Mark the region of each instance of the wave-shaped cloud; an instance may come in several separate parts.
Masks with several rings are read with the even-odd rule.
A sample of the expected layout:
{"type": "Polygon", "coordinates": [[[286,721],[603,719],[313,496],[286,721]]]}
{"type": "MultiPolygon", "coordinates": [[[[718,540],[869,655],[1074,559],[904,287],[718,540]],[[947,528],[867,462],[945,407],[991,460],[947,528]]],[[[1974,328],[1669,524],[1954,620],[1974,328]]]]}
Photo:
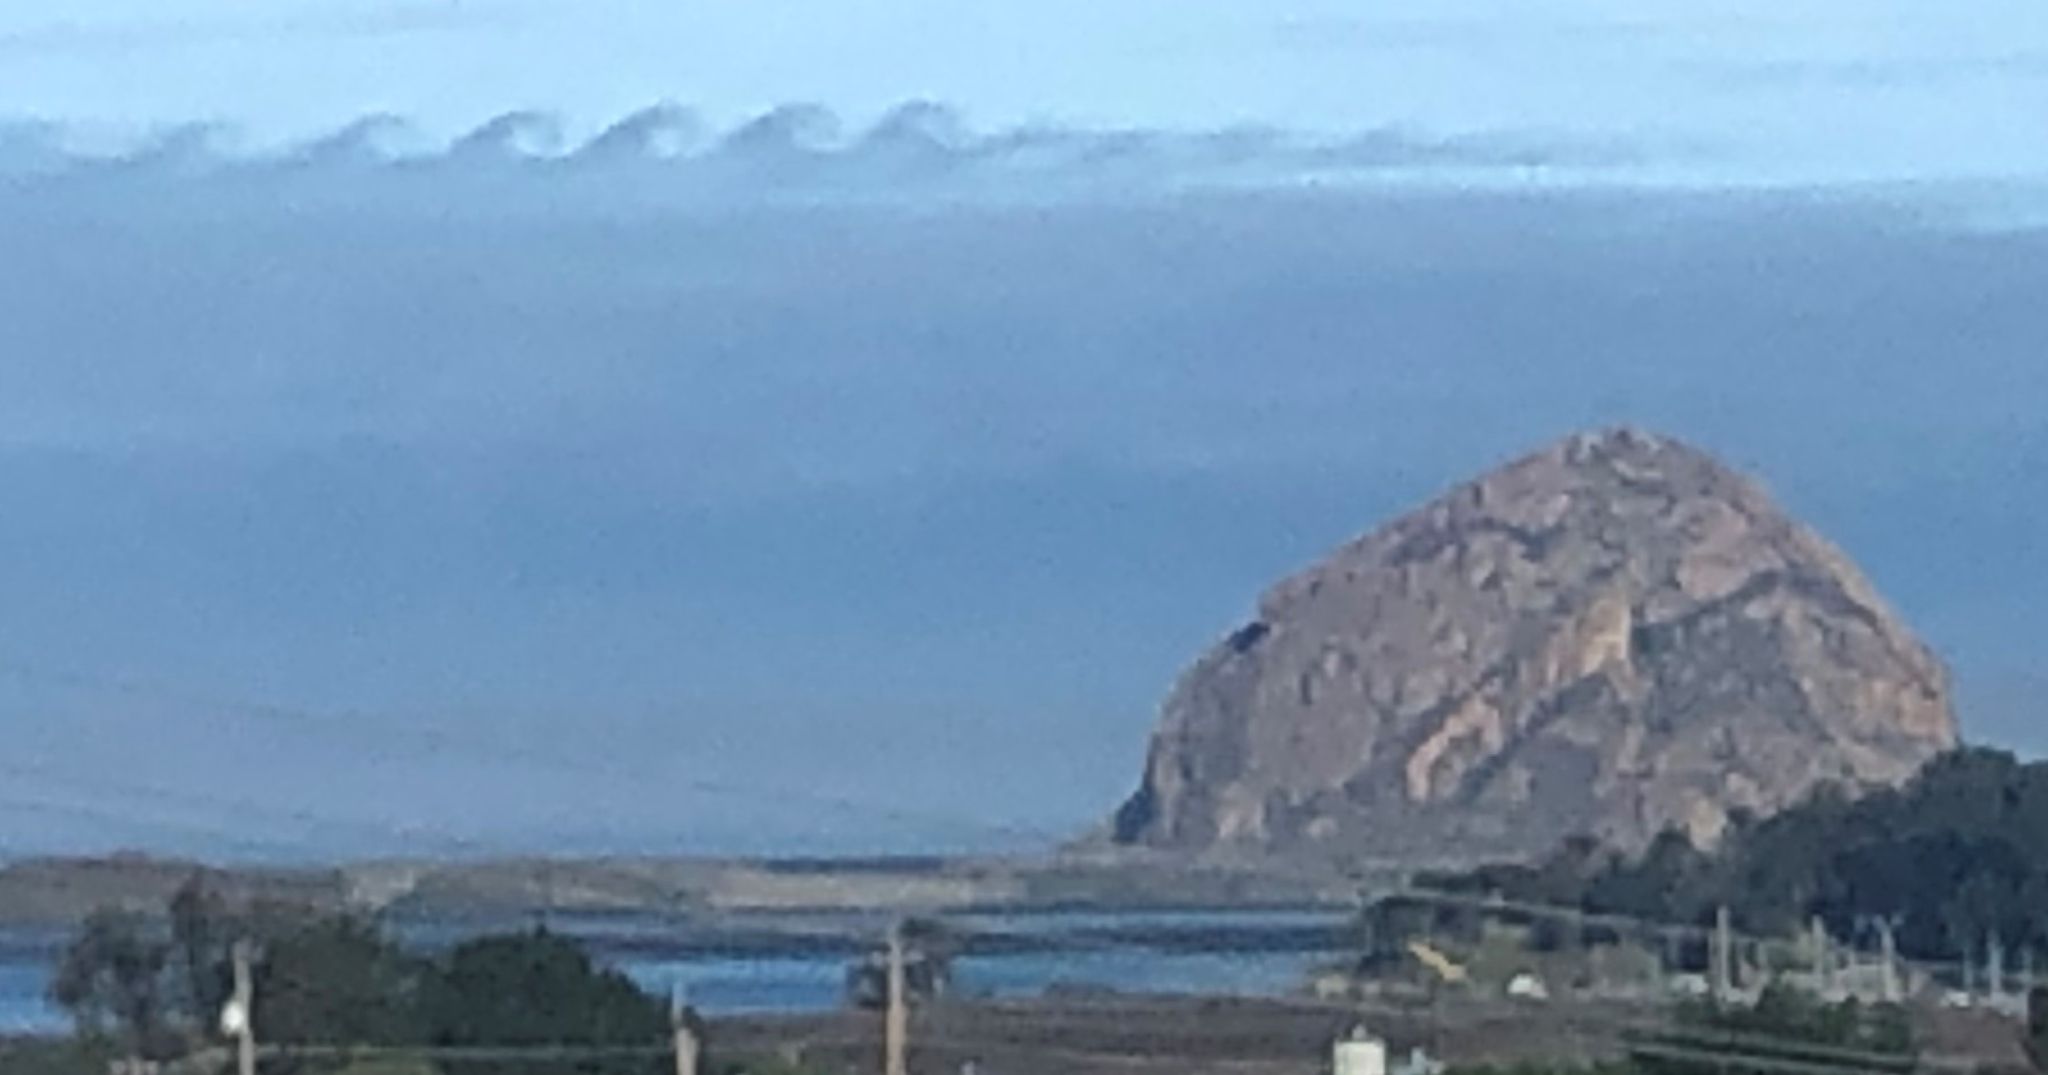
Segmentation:
{"type": "Polygon", "coordinates": [[[700,148],[709,138],[705,125],[694,112],[676,105],[664,103],[641,110],[612,125],[583,145],[576,153],[580,159],[599,162],[667,161],[686,156],[700,148]]]}
{"type": "Polygon", "coordinates": [[[632,113],[581,142],[569,139],[559,117],[540,111],[508,111],[446,142],[433,142],[397,115],[369,114],[326,135],[280,149],[244,152],[235,148],[231,130],[211,125],[180,126],[118,154],[87,154],[67,147],[64,129],[44,123],[0,128],[0,177],[18,182],[72,177],[302,179],[340,172],[359,182],[366,172],[401,177],[456,174],[551,177],[614,174],[656,179],[673,191],[896,189],[948,182],[969,191],[1017,179],[1221,182],[1297,181],[1402,171],[1613,168],[1641,159],[1641,148],[1522,131],[1435,135],[1389,127],[1336,136],[1309,136],[1270,127],[1188,131],[1143,128],[1109,129],[1046,125],[978,131],[943,104],[913,100],[863,128],[851,128],[829,109],[809,104],[784,105],[718,132],[685,106],[663,103],[632,113]]]}

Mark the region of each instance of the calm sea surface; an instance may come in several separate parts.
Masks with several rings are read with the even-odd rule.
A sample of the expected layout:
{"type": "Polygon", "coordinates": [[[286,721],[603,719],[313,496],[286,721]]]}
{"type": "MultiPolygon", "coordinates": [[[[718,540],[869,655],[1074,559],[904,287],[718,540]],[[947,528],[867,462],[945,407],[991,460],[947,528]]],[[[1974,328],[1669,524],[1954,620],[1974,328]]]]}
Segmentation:
{"type": "MultiPolygon", "coordinates": [[[[1342,915],[1326,912],[1220,912],[1125,913],[1121,914],[1055,912],[981,915],[950,920],[960,927],[1018,937],[1086,937],[1070,949],[1006,951],[965,955],[955,962],[955,992],[966,996],[1009,998],[1034,996],[1052,987],[1096,988],[1122,992],[1276,995],[1300,989],[1316,968],[1343,960],[1345,953],[1335,944],[1316,942],[1316,932],[1341,928],[1342,915]],[[1208,939],[1233,934],[1230,951],[1200,951],[1208,939]],[[1112,939],[1127,931],[1137,939],[1112,939]]],[[[816,1011],[839,1007],[849,954],[829,942],[816,951],[790,952],[749,939],[711,943],[700,937],[671,944],[663,940],[674,924],[651,918],[612,917],[555,922],[553,928],[586,939],[602,959],[624,971],[648,990],[664,995],[680,986],[696,1006],[710,1014],[816,1011]]],[[[45,1000],[51,968],[51,937],[0,934],[0,1034],[65,1031],[69,1021],[45,1000]]],[[[414,924],[397,931],[410,943],[433,948],[496,925],[414,924]]],[[[778,930],[803,925],[827,936],[841,932],[850,920],[822,915],[809,923],[775,920],[778,930]]]]}

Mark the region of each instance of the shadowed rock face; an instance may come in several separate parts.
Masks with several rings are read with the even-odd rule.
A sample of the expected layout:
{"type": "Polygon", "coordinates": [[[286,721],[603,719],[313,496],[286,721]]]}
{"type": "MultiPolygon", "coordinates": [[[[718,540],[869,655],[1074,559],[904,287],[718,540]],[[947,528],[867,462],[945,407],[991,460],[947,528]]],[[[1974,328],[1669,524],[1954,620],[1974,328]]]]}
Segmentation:
{"type": "Polygon", "coordinates": [[[1575,437],[1499,470],[1344,548],[1264,595],[1256,619],[1231,634],[1185,673],[1165,703],[1142,785],[1112,822],[1117,842],[1185,850],[1237,849],[1381,856],[1414,862],[1539,854],[1577,833],[1636,847],[1669,826],[1711,843],[1738,809],[1765,815],[1794,803],[1825,781],[1857,789],[1899,783],[1957,739],[1944,670],[1835,547],[1781,513],[1755,484],[1673,440],[1625,430],[1575,437]]]}

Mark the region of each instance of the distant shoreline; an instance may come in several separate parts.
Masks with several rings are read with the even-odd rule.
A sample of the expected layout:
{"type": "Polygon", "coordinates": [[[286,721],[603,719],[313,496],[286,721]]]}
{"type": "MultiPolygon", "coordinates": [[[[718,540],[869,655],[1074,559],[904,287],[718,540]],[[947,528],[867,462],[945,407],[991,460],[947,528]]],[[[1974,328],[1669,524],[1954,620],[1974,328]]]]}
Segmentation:
{"type": "Polygon", "coordinates": [[[101,857],[27,859],[0,866],[0,928],[68,927],[101,906],[158,914],[174,891],[196,877],[230,903],[281,902],[368,914],[396,922],[511,921],[546,914],[589,916],[669,915],[705,922],[736,915],[786,918],[839,915],[1002,915],[1103,912],[1324,911],[1355,907],[1359,880],[1294,864],[1184,860],[1135,855],[975,857],[915,856],[757,859],[605,858],[374,861],[286,867],[244,867],[131,854],[101,857]]]}

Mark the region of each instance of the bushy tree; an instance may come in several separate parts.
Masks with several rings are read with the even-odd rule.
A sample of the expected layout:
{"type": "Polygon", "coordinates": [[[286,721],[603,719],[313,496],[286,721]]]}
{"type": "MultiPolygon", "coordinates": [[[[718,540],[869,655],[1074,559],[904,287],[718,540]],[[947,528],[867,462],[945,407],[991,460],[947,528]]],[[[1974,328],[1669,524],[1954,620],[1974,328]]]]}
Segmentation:
{"type": "MultiPolygon", "coordinates": [[[[668,1040],[669,1018],[665,1006],[619,972],[599,967],[576,942],[544,930],[522,934],[486,937],[463,944],[450,953],[425,992],[425,1017],[433,1043],[454,1046],[567,1046],[650,1050],[646,1057],[619,1057],[516,1066],[523,1075],[640,1075],[663,1070],[663,1061],[654,1053],[668,1040]]],[[[449,1075],[497,1075],[514,1067],[483,1062],[445,1063],[449,1075]]]]}
{"type": "Polygon", "coordinates": [[[352,916],[313,917],[265,944],[255,972],[257,1032],[261,1040],[308,1044],[351,1044],[384,1046],[417,1044],[426,1038],[420,1000],[430,967],[404,952],[372,925],[352,916]]]}
{"type": "Polygon", "coordinates": [[[206,883],[205,877],[195,873],[173,895],[167,907],[171,938],[170,951],[174,1007],[196,1021],[205,1021],[213,1013],[219,1012],[229,996],[233,984],[228,968],[232,945],[237,939],[235,922],[223,899],[206,883]]]}
{"type": "Polygon", "coordinates": [[[350,1067],[346,1059],[273,1058],[265,1062],[265,1075],[358,1075],[365,1070],[398,1075],[640,1075],[660,1070],[670,1030],[667,1008],[617,972],[600,966],[573,940],[544,931],[479,938],[459,946],[438,962],[407,953],[371,921],[282,905],[230,908],[196,880],[179,891],[159,917],[109,910],[92,914],[67,950],[51,993],[72,1015],[81,1033],[79,1047],[98,1046],[122,1055],[164,1059],[217,1038],[216,1021],[232,987],[232,950],[237,943],[249,943],[254,954],[255,1029],[260,1042],[284,1046],[443,1046],[619,1049],[617,1057],[498,1063],[468,1060],[432,1065],[403,1057],[350,1067]]]}
{"type": "Polygon", "coordinates": [[[1429,885],[1466,893],[1495,891],[1514,900],[1575,906],[1594,912],[1694,924],[1710,923],[1716,907],[1726,904],[1745,931],[1790,934],[1818,915],[1836,936],[1849,936],[1867,921],[1895,920],[1900,951],[1909,957],[1949,960],[1966,951],[1979,951],[1995,935],[2013,950],[2048,950],[2048,763],[2022,764],[2007,753],[1974,749],[1954,752],[1933,762],[1905,787],[1852,798],[1835,787],[1823,787],[1802,805],[1765,819],[1736,823],[1712,854],[1695,848],[1679,833],[1664,834],[1634,859],[1575,842],[1534,866],[1489,867],[1456,876],[1428,878],[1429,885]]]}
{"type": "Polygon", "coordinates": [[[144,915],[107,908],[90,914],[62,957],[50,988],[51,999],[69,1013],[83,1036],[112,1039],[130,1056],[161,1057],[176,1047],[171,1030],[166,973],[170,951],[169,943],[144,915]]]}
{"type": "Polygon", "coordinates": [[[106,1075],[112,1063],[118,1059],[116,1048],[106,1041],[61,1041],[24,1040],[0,1043],[0,1071],[12,1075],[106,1075]]]}

